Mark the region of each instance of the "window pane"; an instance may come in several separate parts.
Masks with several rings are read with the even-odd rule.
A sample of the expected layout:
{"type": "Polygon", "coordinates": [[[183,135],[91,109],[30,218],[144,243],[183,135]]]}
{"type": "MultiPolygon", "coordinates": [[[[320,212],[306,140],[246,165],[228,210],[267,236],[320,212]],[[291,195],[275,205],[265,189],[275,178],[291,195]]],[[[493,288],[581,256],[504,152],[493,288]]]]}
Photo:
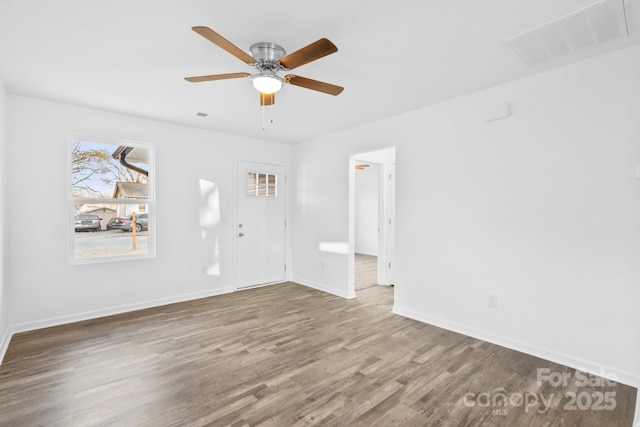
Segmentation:
{"type": "Polygon", "coordinates": [[[262,196],[266,195],[266,175],[264,174],[258,174],[258,189],[257,194],[258,196],[262,196]]]}
{"type": "Polygon", "coordinates": [[[269,175],[268,184],[269,185],[268,190],[268,196],[274,197],[277,196],[277,176],[275,175],[269,175]]]}
{"type": "Polygon", "coordinates": [[[99,257],[111,257],[137,255],[145,255],[149,253],[148,236],[148,226],[149,222],[148,205],[114,204],[74,204],[75,213],[74,220],[74,257],[83,260],[99,257]],[[134,211],[136,215],[134,224],[133,217],[134,211]]]}
{"type": "Polygon", "coordinates": [[[147,170],[148,148],[120,146],[112,143],[83,141],[72,141],[72,197],[77,198],[148,198],[147,190],[148,178],[143,172],[147,170]],[[118,190],[118,183],[138,184],[138,188],[134,190],[132,184],[126,189],[118,190]],[[131,169],[121,164],[119,159],[124,155],[126,162],[138,170],[131,169]]]}
{"type": "Polygon", "coordinates": [[[257,174],[252,172],[248,172],[247,183],[247,193],[250,197],[257,194],[257,174]]]}

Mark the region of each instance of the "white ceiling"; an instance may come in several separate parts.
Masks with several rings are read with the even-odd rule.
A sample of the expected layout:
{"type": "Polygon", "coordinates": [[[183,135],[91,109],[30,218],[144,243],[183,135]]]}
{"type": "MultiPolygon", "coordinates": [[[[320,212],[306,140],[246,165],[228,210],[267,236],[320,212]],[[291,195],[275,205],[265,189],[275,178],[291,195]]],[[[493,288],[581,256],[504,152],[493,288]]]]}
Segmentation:
{"type": "Polygon", "coordinates": [[[571,62],[639,43],[636,33],[563,58],[528,67],[504,40],[510,37],[592,4],[595,0],[405,0],[398,2],[375,0],[269,0],[232,1],[228,0],[0,0],[0,75],[9,93],[36,97],[268,140],[296,143],[442,101],[571,62]],[[343,93],[336,97],[287,84],[277,95],[274,107],[259,107],[258,94],[246,78],[192,84],[182,79],[187,76],[236,72],[253,72],[252,68],[192,31],[194,25],[208,26],[244,50],[257,41],[276,42],[290,53],[324,36],[338,45],[338,52],[295,69],[295,74],[346,87],[343,93]],[[208,113],[206,118],[196,117],[197,112],[208,113]]]}

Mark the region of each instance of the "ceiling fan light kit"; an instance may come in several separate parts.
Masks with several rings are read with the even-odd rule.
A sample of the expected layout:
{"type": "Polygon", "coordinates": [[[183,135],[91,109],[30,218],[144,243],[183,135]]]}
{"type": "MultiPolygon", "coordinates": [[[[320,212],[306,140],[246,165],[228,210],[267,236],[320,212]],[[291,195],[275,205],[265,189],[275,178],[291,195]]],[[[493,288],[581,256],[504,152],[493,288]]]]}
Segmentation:
{"type": "Polygon", "coordinates": [[[255,89],[262,93],[267,94],[272,94],[280,90],[284,84],[284,80],[278,76],[274,74],[266,73],[259,73],[251,77],[252,83],[255,89]]]}
{"type": "Polygon", "coordinates": [[[192,30],[257,70],[257,74],[241,73],[232,73],[190,77],[184,79],[190,82],[199,82],[250,77],[253,85],[260,93],[260,106],[274,105],[275,99],[274,94],[282,88],[285,83],[317,91],[335,96],[342,92],[344,88],[339,86],[299,76],[288,74],[283,78],[277,74],[281,71],[288,71],[338,51],[337,47],[328,39],[323,38],[288,55],[282,46],[269,42],[261,42],[253,44],[249,50],[251,56],[209,28],[201,26],[192,27],[192,30]]]}

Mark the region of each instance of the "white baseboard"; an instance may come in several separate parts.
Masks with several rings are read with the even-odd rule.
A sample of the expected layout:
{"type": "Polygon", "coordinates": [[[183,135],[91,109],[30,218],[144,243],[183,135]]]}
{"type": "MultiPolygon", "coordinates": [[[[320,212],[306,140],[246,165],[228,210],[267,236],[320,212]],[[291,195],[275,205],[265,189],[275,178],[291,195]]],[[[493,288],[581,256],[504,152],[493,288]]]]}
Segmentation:
{"type": "Polygon", "coordinates": [[[4,334],[4,336],[0,337],[0,365],[1,365],[7,350],[13,334],[11,330],[11,328],[7,328],[7,329],[4,334]]]}
{"type": "Polygon", "coordinates": [[[325,292],[347,299],[351,299],[356,297],[355,291],[348,292],[344,292],[344,290],[330,287],[308,280],[298,277],[293,277],[292,281],[299,284],[325,292]]]}
{"type": "Polygon", "coordinates": [[[280,281],[265,283],[258,284],[241,287],[236,287],[235,289],[236,291],[240,291],[254,289],[258,288],[271,286],[289,282],[291,280],[283,280],[285,281],[280,281]]]}
{"type": "MultiPolygon", "coordinates": [[[[628,372],[554,351],[507,338],[438,318],[434,317],[406,308],[394,305],[392,312],[396,314],[439,327],[468,336],[495,344],[507,348],[521,352],[588,373],[599,376],[603,376],[616,375],[613,379],[617,382],[636,388],[640,388],[640,379],[635,375],[628,372]]],[[[639,408],[636,404],[636,410],[639,408]]]]}

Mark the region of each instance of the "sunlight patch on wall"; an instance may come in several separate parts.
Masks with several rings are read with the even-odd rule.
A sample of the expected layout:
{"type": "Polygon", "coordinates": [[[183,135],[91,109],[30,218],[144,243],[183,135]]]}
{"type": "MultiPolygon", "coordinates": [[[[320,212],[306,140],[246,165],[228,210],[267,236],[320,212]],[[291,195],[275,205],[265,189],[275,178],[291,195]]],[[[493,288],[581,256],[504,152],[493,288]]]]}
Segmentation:
{"type": "Polygon", "coordinates": [[[318,248],[321,252],[325,252],[339,254],[348,254],[348,242],[319,242],[318,248]]]}
{"type": "Polygon", "coordinates": [[[206,231],[218,225],[221,217],[220,206],[219,191],[217,185],[214,183],[200,178],[200,187],[201,197],[203,202],[200,211],[200,225],[203,230],[203,238],[206,237],[206,231]]]}
{"type": "Polygon", "coordinates": [[[201,236],[206,252],[207,250],[206,263],[204,269],[205,275],[220,276],[220,265],[219,241],[216,229],[221,221],[220,196],[218,187],[215,183],[201,178],[199,182],[201,198],[200,217],[201,236]]]}

